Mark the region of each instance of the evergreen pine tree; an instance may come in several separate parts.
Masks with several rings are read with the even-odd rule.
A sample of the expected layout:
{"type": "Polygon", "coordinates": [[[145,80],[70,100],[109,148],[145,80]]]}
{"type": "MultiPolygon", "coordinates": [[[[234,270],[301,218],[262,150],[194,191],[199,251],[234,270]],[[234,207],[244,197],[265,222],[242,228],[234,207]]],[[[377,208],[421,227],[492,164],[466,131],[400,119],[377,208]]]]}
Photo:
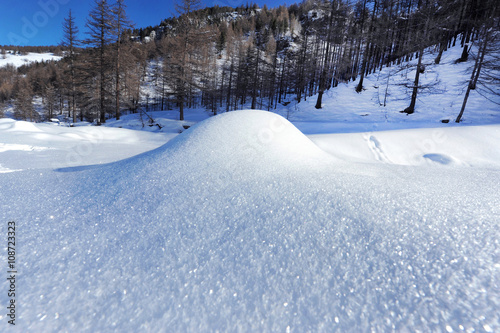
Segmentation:
{"type": "Polygon", "coordinates": [[[91,56],[89,62],[91,75],[98,78],[98,123],[105,123],[106,119],[107,103],[107,93],[106,89],[108,82],[108,78],[111,67],[110,63],[109,48],[112,38],[113,19],[111,15],[111,9],[107,0],[94,0],[94,6],[89,14],[86,25],[88,38],[84,41],[86,45],[93,47],[97,57],[91,56]]]}

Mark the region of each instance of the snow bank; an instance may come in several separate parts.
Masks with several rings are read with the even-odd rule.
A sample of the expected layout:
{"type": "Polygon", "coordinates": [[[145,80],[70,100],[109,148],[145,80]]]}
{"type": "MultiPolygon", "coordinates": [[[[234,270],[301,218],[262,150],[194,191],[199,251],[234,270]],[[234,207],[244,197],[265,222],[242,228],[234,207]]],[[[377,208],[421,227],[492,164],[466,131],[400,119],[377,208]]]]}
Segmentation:
{"type": "MultiPolygon", "coordinates": [[[[244,112],[227,113],[199,124],[158,149],[112,164],[5,173],[1,176],[0,209],[3,221],[17,220],[19,243],[19,327],[25,331],[57,332],[66,330],[119,332],[128,331],[165,332],[250,331],[330,332],[335,331],[500,331],[498,278],[500,274],[500,227],[500,172],[498,168],[435,168],[340,161],[326,155],[285,120],[265,112],[244,112]]],[[[6,293],[0,293],[0,303],[6,304],[6,293]]],[[[0,288],[7,291],[7,281],[2,281],[0,288]]]]}

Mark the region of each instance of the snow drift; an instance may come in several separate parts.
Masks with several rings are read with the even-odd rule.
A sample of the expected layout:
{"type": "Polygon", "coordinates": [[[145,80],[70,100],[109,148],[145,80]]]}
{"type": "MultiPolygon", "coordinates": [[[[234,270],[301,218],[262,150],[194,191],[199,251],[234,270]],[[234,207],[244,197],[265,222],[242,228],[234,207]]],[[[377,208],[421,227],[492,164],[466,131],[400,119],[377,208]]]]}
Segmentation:
{"type": "MultiPolygon", "coordinates": [[[[500,227],[500,173],[498,169],[448,167],[440,168],[340,162],[322,151],[284,119],[265,112],[244,111],[225,114],[202,122],[156,150],[116,163],[49,170],[23,171],[3,174],[0,207],[4,218],[19,222],[21,289],[19,327],[34,331],[148,331],[152,332],[245,331],[442,331],[459,330],[494,331],[500,329],[498,276],[500,271],[500,227]]],[[[1,293],[0,300],[5,305],[7,295],[1,293]]],[[[5,280],[0,288],[8,290],[5,280]]]]}
{"type": "Polygon", "coordinates": [[[216,159],[221,165],[230,158],[237,160],[251,159],[255,163],[262,164],[263,167],[272,163],[280,164],[308,159],[321,160],[329,157],[288,121],[279,115],[263,111],[243,111],[226,113],[197,124],[186,133],[168,144],[167,148],[172,148],[185,154],[195,155],[195,159],[210,160],[216,159]]]}
{"type": "Polygon", "coordinates": [[[222,114],[197,124],[159,149],[153,152],[141,162],[135,160],[131,162],[134,168],[143,169],[147,167],[144,163],[156,162],[168,164],[170,168],[174,168],[179,172],[188,170],[194,173],[205,173],[220,177],[241,175],[273,173],[285,173],[290,170],[321,165],[334,158],[320,149],[309,139],[284,118],[271,112],[247,110],[222,114]]]}

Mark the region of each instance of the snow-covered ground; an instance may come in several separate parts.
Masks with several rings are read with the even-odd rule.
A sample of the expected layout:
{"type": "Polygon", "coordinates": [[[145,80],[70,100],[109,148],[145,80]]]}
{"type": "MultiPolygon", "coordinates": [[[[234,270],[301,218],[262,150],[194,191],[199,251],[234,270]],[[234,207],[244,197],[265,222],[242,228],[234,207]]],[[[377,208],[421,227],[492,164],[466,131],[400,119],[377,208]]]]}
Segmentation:
{"type": "MultiPolygon", "coordinates": [[[[69,127],[0,119],[0,216],[6,245],[8,221],[16,221],[16,325],[20,331],[49,332],[210,332],[214,331],[301,332],[500,332],[500,124],[498,110],[485,104],[468,109],[466,124],[441,124],[440,120],[448,111],[440,112],[438,107],[421,108],[411,117],[373,104],[373,77],[368,78],[364,94],[351,96],[354,84],[328,92],[323,110],[313,110],[309,100],[296,108],[277,110],[293,122],[276,114],[260,111],[237,111],[211,117],[203,110],[187,110],[185,122],[174,121],[178,113],[169,111],[150,113],[162,127],[143,125],[138,115],[127,115],[102,127],[86,126],[69,127]],[[475,113],[492,114],[485,120],[475,113]]],[[[4,279],[0,286],[0,305],[8,306],[10,281],[4,279]]],[[[2,312],[0,318],[2,328],[11,320],[2,312]]]]}
{"type": "Polygon", "coordinates": [[[7,51],[5,55],[0,55],[0,67],[7,66],[9,64],[18,67],[31,63],[35,62],[39,62],[53,60],[59,60],[63,57],[57,56],[52,53],[32,53],[30,52],[26,54],[13,54],[12,51],[7,51]]]}
{"type": "MultiPolygon", "coordinates": [[[[389,132],[317,135],[308,138],[282,117],[268,112],[246,111],[223,114],[200,123],[159,148],[150,150],[169,139],[169,135],[102,127],[67,127],[0,120],[1,210],[5,227],[11,219],[17,223],[18,316],[16,325],[31,331],[219,331],[420,331],[497,331],[500,327],[499,305],[500,211],[500,126],[407,130],[389,132]],[[149,152],[126,159],[142,150],[149,152]]],[[[9,302],[6,292],[0,294],[1,304],[9,302]]],[[[10,283],[3,281],[1,289],[7,291],[10,283]]],[[[9,319],[2,314],[3,325],[9,319]]]]}

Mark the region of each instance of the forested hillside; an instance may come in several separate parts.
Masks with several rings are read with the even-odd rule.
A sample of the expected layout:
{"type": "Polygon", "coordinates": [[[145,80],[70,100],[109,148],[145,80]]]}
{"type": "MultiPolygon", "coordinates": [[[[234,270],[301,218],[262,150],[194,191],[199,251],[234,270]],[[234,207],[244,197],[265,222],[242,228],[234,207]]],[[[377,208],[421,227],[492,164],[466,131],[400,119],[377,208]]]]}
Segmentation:
{"type": "Polygon", "coordinates": [[[215,113],[245,108],[271,110],[281,103],[300,102],[314,96],[317,109],[322,108],[323,93],[341,82],[358,81],[352,88],[362,95],[365,76],[389,66],[399,65],[418,58],[414,76],[407,85],[409,92],[408,107],[401,111],[411,115],[415,110],[417,98],[422,87],[418,78],[425,70],[424,50],[430,47],[437,48],[435,63],[439,63],[442,53],[449,47],[460,44],[464,51],[457,62],[467,61],[471,54],[476,61],[470,72],[470,83],[464,85],[464,97],[480,83],[494,94],[500,81],[497,75],[498,55],[499,6],[495,0],[390,0],[328,1],[308,0],[288,7],[268,8],[249,5],[236,8],[224,7],[202,8],[197,0],[182,0],[176,5],[178,16],[166,19],[156,27],[134,28],[127,16],[125,0],[110,3],[106,0],[96,0],[85,27],[77,27],[71,12],[62,24],[64,60],[57,62],[0,68],[0,104],[14,104],[14,116],[19,119],[37,121],[64,113],[74,122],[86,120],[101,123],[112,117],[119,119],[122,112],[136,112],[145,106],[160,110],[175,108],[179,110],[179,119],[184,119],[184,108],[203,106],[215,113]],[[32,112],[32,102],[40,96],[44,113],[32,112]],[[470,52],[474,44],[476,52],[470,52]]]}

